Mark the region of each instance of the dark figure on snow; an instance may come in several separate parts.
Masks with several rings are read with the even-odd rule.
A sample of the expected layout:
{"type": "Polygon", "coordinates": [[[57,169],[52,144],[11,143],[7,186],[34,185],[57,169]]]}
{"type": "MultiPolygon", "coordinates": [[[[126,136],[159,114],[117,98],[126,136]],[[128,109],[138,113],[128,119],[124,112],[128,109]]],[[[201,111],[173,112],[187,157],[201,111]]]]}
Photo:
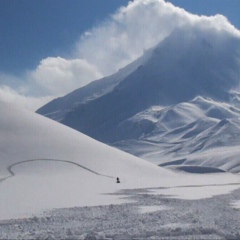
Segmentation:
{"type": "Polygon", "coordinates": [[[117,183],[120,183],[120,179],[117,177],[116,181],[117,179],[117,183]]]}

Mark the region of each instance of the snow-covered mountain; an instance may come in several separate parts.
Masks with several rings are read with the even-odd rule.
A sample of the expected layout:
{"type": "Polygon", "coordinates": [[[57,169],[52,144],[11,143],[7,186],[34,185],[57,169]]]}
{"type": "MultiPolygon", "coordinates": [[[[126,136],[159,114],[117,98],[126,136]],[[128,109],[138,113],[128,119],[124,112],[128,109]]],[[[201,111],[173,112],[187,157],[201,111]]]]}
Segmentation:
{"type": "Polygon", "coordinates": [[[227,171],[240,172],[239,156],[240,152],[240,141],[239,137],[240,131],[240,120],[239,109],[229,104],[216,102],[210,99],[205,99],[200,96],[187,103],[180,103],[167,108],[163,108],[153,107],[136,115],[125,122],[119,127],[118,131],[123,132],[121,129],[127,128],[127,132],[135,131],[136,139],[127,139],[114,143],[115,146],[142,158],[146,159],[162,166],[181,165],[196,165],[214,167],[220,168],[227,171]]]}
{"type": "Polygon", "coordinates": [[[236,172],[240,172],[239,147],[240,122],[239,95],[235,90],[239,87],[240,73],[240,34],[220,27],[210,26],[196,23],[195,27],[187,26],[176,29],[167,37],[156,46],[144,53],[142,57],[113,75],[96,81],[65,96],[54,100],[37,111],[39,113],[58,121],[98,140],[115,146],[123,150],[140,157],[165,166],[167,162],[172,164],[210,166],[236,172]]]}

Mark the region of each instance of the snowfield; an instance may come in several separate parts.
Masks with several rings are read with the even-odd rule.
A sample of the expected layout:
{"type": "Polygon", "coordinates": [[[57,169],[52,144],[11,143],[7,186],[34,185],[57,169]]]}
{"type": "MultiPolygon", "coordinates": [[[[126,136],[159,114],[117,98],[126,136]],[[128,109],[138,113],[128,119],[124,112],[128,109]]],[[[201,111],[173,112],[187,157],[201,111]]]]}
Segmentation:
{"type": "Polygon", "coordinates": [[[84,135],[53,121],[38,115],[2,102],[0,108],[1,112],[0,129],[0,157],[1,161],[0,180],[0,187],[1,197],[4,201],[0,202],[1,218],[14,217],[19,217],[37,210],[55,206],[62,207],[89,204],[96,194],[112,192],[119,189],[119,185],[115,184],[116,177],[120,177],[122,182],[121,186],[127,188],[141,186],[148,186],[157,185],[160,179],[169,178],[173,175],[166,170],[157,167],[142,160],[98,142],[84,135]]]}
{"type": "Polygon", "coordinates": [[[103,206],[87,207],[78,207],[62,209],[57,209],[46,212],[41,216],[24,219],[0,221],[0,239],[94,239],[120,239],[124,240],[129,239],[185,239],[193,239],[197,240],[202,239],[233,239],[238,240],[240,236],[239,222],[240,216],[240,211],[231,205],[240,197],[240,189],[236,190],[230,194],[220,195],[209,198],[190,200],[168,198],[168,196],[158,195],[153,194],[148,189],[138,189],[136,190],[127,190],[119,192],[117,196],[127,198],[130,203],[103,206]]]}
{"type": "Polygon", "coordinates": [[[198,174],[167,170],[101,143],[56,122],[6,103],[1,102],[0,107],[1,112],[0,125],[0,163],[1,167],[0,184],[0,239],[57,239],[61,238],[78,239],[114,239],[145,238],[175,237],[198,236],[221,239],[228,235],[239,236],[239,211],[237,207],[240,197],[239,193],[240,177],[236,174],[226,173],[198,174]],[[223,209],[225,226],[223,230],[220,214],[221,208],[223,209]],[[116,184],[116,177],[120,178],[121,184],[116,184]],[[212,215],[208,214],[211,209],[212,215]]]}

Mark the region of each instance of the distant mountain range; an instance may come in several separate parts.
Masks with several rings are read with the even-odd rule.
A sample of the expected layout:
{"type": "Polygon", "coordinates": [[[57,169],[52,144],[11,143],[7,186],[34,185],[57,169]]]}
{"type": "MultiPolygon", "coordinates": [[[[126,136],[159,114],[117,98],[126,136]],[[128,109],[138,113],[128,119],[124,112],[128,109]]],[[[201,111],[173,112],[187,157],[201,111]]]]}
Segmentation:
{"type": "Polygon", "coordinates": [[[98,140],[155,163],[167,167],[177,168],[189,165],[218,168],[225,171],[240,172],[240,95],[237,91],[240,78],[240,40],[239,36],[221,30],[202,27],[191,29],[177,29],[156,46],[145,52],[143,56],[119,71],[115,74],[93,82],[63,97],[54,100],[41,108],[37,112],[62,123],[98,140]]]}

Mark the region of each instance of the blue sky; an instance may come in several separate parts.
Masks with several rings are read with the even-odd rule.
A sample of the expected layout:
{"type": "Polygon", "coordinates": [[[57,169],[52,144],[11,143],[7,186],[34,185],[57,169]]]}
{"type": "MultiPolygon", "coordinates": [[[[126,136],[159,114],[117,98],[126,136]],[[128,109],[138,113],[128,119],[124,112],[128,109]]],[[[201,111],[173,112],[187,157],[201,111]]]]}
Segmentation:
{"type": "MultiPolygon", "coordinates": [[[[38,0],[34,1],[28,0],[0,0],[0,100],[4,100],[27,103],[32,102],[30,109],[42,104],[55,97],[61,96],[98,78],[111,74],[140,56],[143,51],[153,46],[164,38],[176,27],[180,26],[182,21],[188,21],[187,12],[179,11],[160,0],[138,0],[128,5],[129,0],[38,0]]],[[[216,14],[224,14],[236,28],[240,30],[240,0],[167,0],[193,14],[212,16],[216,14]]],[[[215,22],[223,20],[214,20],[215,22]]]]}
{"type": "Polygon", "coordinates": [[[221,14],[227,17],[233,25],[239,29],[240,29],[240,1],[238,0],[167,0],[177,6],[181,7],[190,12],[196,14],[200,14],[210,16],[210,15],[221,14]]]}
{"type": "Polygon", "coordinates": [[[119,6],[127,4],[128,0],[104,0],[102,1],[96,0],[39,0],[35,1],[27,0],[0,0],[0,7],[0,71],[18,73],[27,68],[33,68],[37,66],[40,60],[48,56],[54,56],[63,55],[70,51],[72,46],[77,39],[83,32],[102,21],[110,14],[115,12],[119,6]]]}
{"type": "MultiPolygon", "coordinates": [[[[60,0],[40,0],[36,1],[22,0],[0,0],[0,71],[10,73],[17,74],[27,69],[31,69],[36,67],[40,60],[49,56],[68,55],[68,51],[72,51],[72,47],[75,42],[82,33],[93,26],[97,25],[113,13],[121,6],[127,4],[130,0],[60,0]]],[[[183,8],[193,13],[211,15],[219,13],[226,15],[235,26],[240,28],[240,13],[239,15],[240,4],[240,0],[168,0],[175,5],[183,8]]]]}

